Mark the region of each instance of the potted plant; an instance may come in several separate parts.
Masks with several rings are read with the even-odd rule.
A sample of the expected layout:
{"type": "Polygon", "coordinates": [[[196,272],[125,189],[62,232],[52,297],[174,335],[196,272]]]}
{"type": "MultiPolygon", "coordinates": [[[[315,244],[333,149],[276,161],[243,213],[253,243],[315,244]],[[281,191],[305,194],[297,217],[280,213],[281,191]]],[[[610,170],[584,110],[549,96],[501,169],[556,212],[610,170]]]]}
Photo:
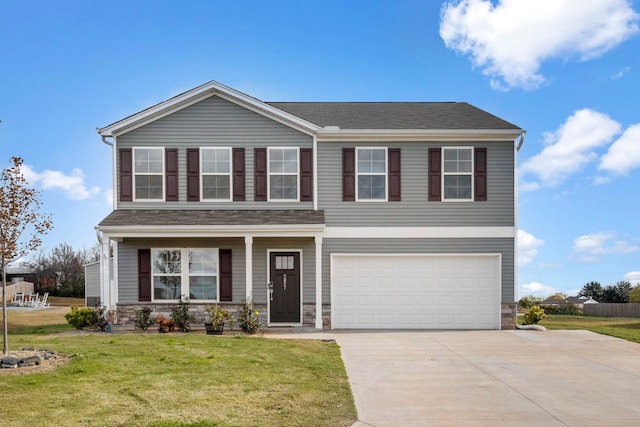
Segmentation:
{"type": "Polygon", "coordinates": [[[224,309],[217,304],[215,305],[207,305],[205,309],[206,313],[205,327],[207,334],[221,335],[223,331],[225,324],[228,324],[231,329],[233,326],[233,318],[228,310],[224,309]]]}

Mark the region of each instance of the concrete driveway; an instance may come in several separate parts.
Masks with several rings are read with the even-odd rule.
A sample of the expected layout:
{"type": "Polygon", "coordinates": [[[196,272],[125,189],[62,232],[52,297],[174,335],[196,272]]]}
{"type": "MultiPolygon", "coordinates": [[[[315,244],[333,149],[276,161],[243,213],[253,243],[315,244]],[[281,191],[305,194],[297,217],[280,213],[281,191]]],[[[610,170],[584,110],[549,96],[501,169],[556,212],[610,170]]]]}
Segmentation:
{"type": "Polygon", "coordinates": [[[457,331],[453,332],[339,332],[316,334],[314,338],[335,338],[340,346],[354,396],[359,420],[355,426],[640,426],[640,345],[585,331],[457,331]]]}

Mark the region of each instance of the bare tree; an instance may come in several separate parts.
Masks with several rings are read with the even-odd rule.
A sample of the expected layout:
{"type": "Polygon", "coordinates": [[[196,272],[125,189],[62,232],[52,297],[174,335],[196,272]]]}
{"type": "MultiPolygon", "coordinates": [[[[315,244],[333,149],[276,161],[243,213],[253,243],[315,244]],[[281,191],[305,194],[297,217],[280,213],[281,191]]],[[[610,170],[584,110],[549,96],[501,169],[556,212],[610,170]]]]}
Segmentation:
{"type": "Polygon", "coordinates": [[[51,216],[39,213],[42,203],[39,197],[39,192],[29,186],[21,171],[23,159],[19,157],[12,157],[10,160],[11,166],[3,170],[0,174],[0,264],[2,268],[3,344],[3,354],[8,354],[8,337],[6,299],[6,267],[9,263],[27,255],[41,246],[42,242],[40,236],[47,233],[53,226],[51,216]]]}

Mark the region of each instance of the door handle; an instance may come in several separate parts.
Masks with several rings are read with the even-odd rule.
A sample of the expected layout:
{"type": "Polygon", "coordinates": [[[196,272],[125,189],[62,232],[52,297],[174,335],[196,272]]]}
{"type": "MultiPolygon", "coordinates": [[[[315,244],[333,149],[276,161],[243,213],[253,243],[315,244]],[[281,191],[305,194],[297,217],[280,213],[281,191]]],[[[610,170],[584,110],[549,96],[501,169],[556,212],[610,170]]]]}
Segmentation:
{"type": "Polygon", "coordinates": [[[268,290],[270,297],[270,301],[273,301],[273,297],[274,287],[273,282],[269,282],[268,285],[268,290]]]}

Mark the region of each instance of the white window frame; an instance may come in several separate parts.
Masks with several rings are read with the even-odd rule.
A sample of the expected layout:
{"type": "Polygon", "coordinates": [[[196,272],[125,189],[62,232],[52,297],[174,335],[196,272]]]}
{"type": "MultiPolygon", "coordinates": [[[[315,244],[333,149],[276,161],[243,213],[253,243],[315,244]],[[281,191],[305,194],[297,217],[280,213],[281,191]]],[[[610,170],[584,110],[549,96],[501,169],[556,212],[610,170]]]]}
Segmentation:
{"type": "Polygon", "coordinates": [[[233,172],[232,168],[233,166],[232,151],[232,147],[200,147],[199,163],[200,177],[200,200],[207,202],[228,202],[232,201],[233,193],[233,172]],[[227,150],[229,153],[229,173],[218,173],[204,172],[203,163],[203,156],[202,154],[204,150],[227,150]],[[204,197],[204,176],[229,176],[229,198],[225,199],[208,199],[204,197]]]}
{"type": "Polygon", "coordinates": [[[389,182],[388,175],[389,166],[388,157],[388,147],[356,147],[355,168],[355,178],[356,202],[376,203],[388,201],[388,193],[389,189],[388,180],[389,182]],[[383,173],[378,172],[374,173],[360,173],[358,169],[359,154],[361,150],[384,150],[385,158],[385,172],[383,173]],[[359,183],[360,175],[367,176],[384,176],[385,192],[384,199],[364,199],[360,198],[359,189],[359,183]]]}
{"type": "Polygon", "coordinates": [[[268,179],[267,186],[267,200],[270,202],[300,202],[300,152],[299,154],[300,147],[267,147],[267,175],[268,179]],[[296,176],[296,199],[271,199],[271,176],[296,176]],[[271,150],[295,150],[296,154],[296,172],[272,173],[271,170],[271,150]]]}
{"type": "Polygon", "coordinates": [[[442,179],[441,190],[442,195],[441,200],[445,202],[451,202],[455,203],[460,202],[470,202],[474,201],[474,191],[475,165],[474,146],[453,146],[451,147],[442,147],[441,162],[442,179]],[[445,172],[445,150],[471,150],[471,172],[445,172]],[[445,176],[466,176],[469,175],[471,184],[470,198],[464,199],[458,199],[446,198],[445,189],[445,176]]]}
{"type": "Polygon", "coordinates": [[[201,299],[193,300],[199,303],[211,303],[220,301],[220,259],[219,248],[205,247],[190,247],[186,248],[182,247],[153,247],[150,249],[151,255],[151,292],[152,302],[177,302],[190,295],[189,290],[190,279],[189,266],[189,251],[194,250],[211,250],[215,252],[217,261],[216,272],[216,299],[201,299]],[[154,259],[153,255],[154,251],[181,251],[181,266],[179,275],[181,279],[181,294],[179,299],[155,299],[155,277],[168,276],[178,276],[178,274],[158,274],[154,273],[153,263],[154,259]]]}
{"type": "Polygon", "coordinates": [[[166,198],[166,184],[165,167],[166,169],[165,160],[165,147],[132,147],[132,158],[133,180],[132,184],[133,188],[133,201],[156,202],[164,202],[166,198]],[[137,197],[136,178],[138,176],[162,176],[162,197],[157,199],[141,199],[137,197]],[[136,172],[136,150],[161,150],[162,170],[160,173],[156,172],[149,173],[145,172],[136,172]]]}

